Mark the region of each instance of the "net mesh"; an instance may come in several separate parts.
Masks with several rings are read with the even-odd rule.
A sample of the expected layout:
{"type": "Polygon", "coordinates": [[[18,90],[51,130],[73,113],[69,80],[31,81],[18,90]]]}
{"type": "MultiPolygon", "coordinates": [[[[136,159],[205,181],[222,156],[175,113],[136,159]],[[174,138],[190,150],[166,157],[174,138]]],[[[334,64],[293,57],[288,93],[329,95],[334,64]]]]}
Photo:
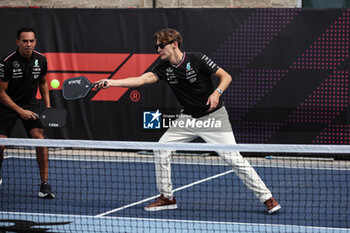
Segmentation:
{"type": "Polygon", "coordinates": [[[0,144],[7,146],[1,170],[2,183],[0,187],[0,232],[188,232],[350,232],[350,175],[349,146],[300,145],[266,145],[256,144],[220,145],[196,143],[180,144],[141,142],[124,142],[60,140],[0,139],[0,144]],[[177,209],[156,211],[147,211],[143,208],[153,203],[159,196],[155,158],[158,151],[172,151],[171,162],[171,178],[173,195],[176,199],[177,209]],[[280,210],[270,216],[267,212],[267,208],[263,202],[265,197],[260,196],[246,185],[251,176],[236,174],[242,172],[229,166],[227,157],[222,158],[222,154],[229,154],[235,151],[240,151],[281,206],[280,210]],[[49,175],[48,180],[56,199],[39,199],[40,179],[35,147],[44,146],[49,148],[49,175]]]}

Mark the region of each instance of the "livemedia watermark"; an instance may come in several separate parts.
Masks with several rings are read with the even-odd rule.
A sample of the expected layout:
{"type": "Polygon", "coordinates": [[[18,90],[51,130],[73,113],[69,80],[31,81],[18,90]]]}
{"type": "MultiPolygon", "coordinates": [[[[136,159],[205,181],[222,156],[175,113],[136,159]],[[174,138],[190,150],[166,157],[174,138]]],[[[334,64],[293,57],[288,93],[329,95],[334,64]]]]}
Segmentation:
{"type": "Polygon", "coordinates": [[[194,118],[189,115],[183,114],[178,110],[173,110],[173,112],[168,109],[164,112],[160,109],[151,110],[143,111],[143,130],[166,130],[170,128],[175,129],[191,129],[199,131],[219,131],[226,130],[231,128],[228,119],[224,119],[220,114],[209,114],[205,116],[198,118],[194,118]]]}

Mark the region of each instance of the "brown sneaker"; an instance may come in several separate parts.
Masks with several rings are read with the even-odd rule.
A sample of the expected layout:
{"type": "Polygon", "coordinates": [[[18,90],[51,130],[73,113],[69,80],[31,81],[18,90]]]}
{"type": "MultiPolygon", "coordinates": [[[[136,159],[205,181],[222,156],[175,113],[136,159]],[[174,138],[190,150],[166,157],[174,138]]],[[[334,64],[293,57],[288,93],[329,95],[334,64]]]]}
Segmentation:
{"type": "Polygon", "coordinates": [[[162,195],[158,198],[157,198],[155,202],[143,208],[147,211],[156,211],[163,210],[176,209],[177,207],[176,201],[174,197],[171,200],[163,196],[163,194],[160,194],[162,195]]]}
{"type": "Polygon", "coordinates": [[[268,214],[272,214],[280,209],[281,207],[277,201],[272,197],[263,203],[266,205],[268,214]]]}

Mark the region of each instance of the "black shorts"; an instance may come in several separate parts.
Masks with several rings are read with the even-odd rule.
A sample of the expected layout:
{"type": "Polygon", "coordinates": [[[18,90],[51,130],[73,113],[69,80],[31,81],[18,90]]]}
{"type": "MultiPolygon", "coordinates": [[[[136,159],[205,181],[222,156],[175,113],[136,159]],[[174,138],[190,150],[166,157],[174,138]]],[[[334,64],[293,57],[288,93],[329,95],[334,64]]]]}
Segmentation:
{"type": "MultiPolygon", "coordinates": [[[[44,128],[40,120],[39,119],[33,120],[23,120],[19,115],[19,114],[10,109],[6,108],[8,109],[0,109],[0,135],[5,135],[9,138],[12,132],[12,131],[15,126],[18,119],[20,119],[22,122],[29,136],[29,132],[31,129],[38,128],[42,129],[44,128]]],[[[41,112],[41,108],[39,103],[35,101],[36,102],[34,102],[23,107],[25,109],[31,110],[32,111],[36,113],[40,113],[41,112]]]]}

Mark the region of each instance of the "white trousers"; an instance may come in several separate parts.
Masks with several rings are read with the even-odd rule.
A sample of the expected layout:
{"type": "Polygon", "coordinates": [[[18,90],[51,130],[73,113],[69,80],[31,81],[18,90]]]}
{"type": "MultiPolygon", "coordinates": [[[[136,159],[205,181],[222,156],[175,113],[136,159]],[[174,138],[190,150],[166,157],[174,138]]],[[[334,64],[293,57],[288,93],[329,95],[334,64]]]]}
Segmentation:
{"type": "MultiPolygon", "coordinates": [[[[159,142],[166,143],[182,143],[191,141],[197,137],[201,137],[205,142],[209,143],[232,144],[236,144],[235,140],[225,107],[222,108],[212,113],[200,118],[192,118],[191,116],[182,114],[176,121],[180,122],[181,121],[185,122],[189,120],[208,122],[209,119],[222,122],[222,128],[217,130],[215,129],[199,129],[196,127],[172,127],[167,130],[164,135],[160,138],[159,142]]],[[[230,166],[244,184],[250,189],[262,203],[272,197],[271,193],[254,169],[244,157],[238,152],[223,152],[217,151],[218,155],[230,166]]],[[[160,193],[166,197],[171,199],[173,195],[171,177],[171,155],[172,151],[166,150],[162,150],[158,151],[154,151],[156,177],[157,187],[160,193]]]]}

